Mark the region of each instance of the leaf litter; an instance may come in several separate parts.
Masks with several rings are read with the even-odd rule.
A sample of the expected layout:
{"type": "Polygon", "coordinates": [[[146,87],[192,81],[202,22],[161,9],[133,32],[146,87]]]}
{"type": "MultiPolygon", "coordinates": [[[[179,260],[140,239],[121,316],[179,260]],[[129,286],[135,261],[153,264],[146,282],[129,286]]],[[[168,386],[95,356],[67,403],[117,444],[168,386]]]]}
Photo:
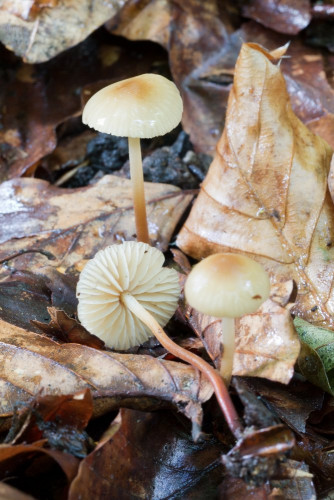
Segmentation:
{"type": "MultiPolygon", "coordinates": [[[[27,457],[33,457],[34,464],[40,462],[52,472],[58,486],[52,494],[58,499],[61,488],[68,488],[72,482],[70,498],[76,498],[79,491],[85,496],[84,484],[90,491],[96,492],[96,483],[99,492],[108,494],[116,492],[119,499],[126,493],[124,484],[128,485],[128,477],[132,478],[135,495],[149,495],[153,498],[163,498],[166,492],[173,494],[182,494],[182,498],[196,498],[198,492],[207,498],[216,498],[218,493],[221,498],[246,498],[246,495],[275,496],[286,498],[315,498],[313,480],[319,493],[329,492],[333,486],[330,477],[333,471],[331,456],[331,424],[323,423],[320,416],[314,420],[314,415],[326,410],[330,416],[331,400],[329,395],[323,399],[323,393],[315,394],[304,403],[293,390],[296,374],[288,385],[279,385],[275,390],[268,380],[270,397],[268,388],[261,384],[255,389],[257,379],[255,375],[286,383],[292,378],[292,368],[300,347],[289,316],[291,310],[309,320],[318,322],[317,310],[309,311],[303,301],[306,297],[301,297],[301,282],[292,283],[293,273],[287,273],[283,277],[279,275],[268,309],[270,320],[266,322],[263,315],[259,313],[253,324],[252,318],[243,318],[239,323],[239,331],[243,331],[241,323],[245,320],[244,330],[251,348],[243,360],[239,357],[236,366],[242,375],[252,375],[251,383],[240,392],[240,385],[233,384],[231,392],[241,414],[243,404],[246,424],[254,427],[231,450],[233,443],[215,406],[214,401],[210,400],[211,390],[203,379],[199,381],[198,374],[189,367],[175,362],[165,361],[142,355],[110,353],[80,344],[87,339],[74,318],[76,305],[74,293],[77,274],[85,263],[86,259],[91,257],[101,245],[106,245],[118,238],[133,239],[131,216],[123,218],[124,230],[120,231],[110,219],[108,227],[101,225],[100,212],[103,220],[113,215],[105,192],[101,201],[93,186],[87,189],[68,191],[69,195],[38,179],[17,179],[17,174],[34,175],[47,174],[49,179],[53,178],[53,169],[58,167],[57,154],[64,155],[61,165],[66,165],[66,161],[71,160],[71,148],[67,152],[58,150],[54,158],[54,164],[45,162],[45,155],[54,149],[64,133],[73,143],[73,150],[82,155],[83,148],[80,136],[82,132],[75,118],[70,118],[80,113],[80,104],[76,98],[81,94],[77,91],[70,111],[61,115],[61,107],[56,103],[55,110],[59,117],[50,125],[51,139],[49,150],[43,149],[45,143],[36,132],[36,142],[32,141],[32,149],[21,147],[20,136],[10,132],[10,126],[5,129],[5,141],[10,145],[1,156],[2,179],[6,178],[11,157],[10,152],[14,152],[14,158],[21,160],[10,170],[11,187],[15,186],[16,193],[7,199],[7,205],[18,201],[23,205],[11,208],[5,216],[6,229],[3,233],[4,238],[0,250],[2,258],[2,290],[6,292],[7,299],[3,301],[1,313],[3,333],[11,331],[10,340],[6,337],[4,351],[12,353],[5,360],[5,365],[16,361],[21,356],[40,360],[46,367],[63,370],[68,362],[66,373],[72,380],[73,384],[65,386],[69,392],[66,396],[59,393],[59,381],[53,376],[54,384],[51,388],[57,392],[48,396],[38,393],[38,380],[28,376],[19,378],[22,386],[16,386],[5,380],[2,385],[8,413],[3,415],[4,428],[15,423],[12,415],[21,414],[22,420],[18,419],[16,428],[12,426],[10,435],[16,436],[17,444],[4,444],[15,457],[4,462],[10,476],[7,480],[21,489],[34,494],[38,498],[51,494],[49,486],[38,480],[39,475],[36,469],[33,475],[29,469],[27,457]],[[55,408],[62,398],[77,398],[75,390],[85,388],[80,385],[87,374],[82,374],[78,377],[75,367],[80,371],[80,362],[87,351],[95,353],[93,357],[104,355],[109,359],[135,360],[143,360],[142,369],[147,377],[147,383],[141,394],[127,394],[128,386],[115,395],[100,390],[99,395],[88,381],[92,396],[95,419],[90,419],[88,411],[86,421],[88,434],[96,435],[96,439],[99,443],[94,452],[86,448],[87,457],[82,460],[76,480],[71,480],[77,472],[79,463],[73,447],[69,460],[72,465],[65,466],[69,451],[63,431],[69,430],[68,423],[45,417],[36,419],[36,408],[41,408],[41,398],[53,398],[55,408]],[[157,367],[164,363],[174,367],[178,372],[187,373],[187,389],[192,394],[193,400],[178,400],[179,393],[167,394],[167,389],[152,396],[151,392],[156,391],[159,375],[155,376],[157,367]],[[220,456],[231,457],[237,472],[231,472],[238,475],[243,464],[240,451],[249,449],[250,443],[256,443],[251,454],[253,473],[255,462],[261,465],[250,481],[262,478],[265,482],[265,486],[246,486],[242,480],[227,474],[226,468],[222,467],[220,456]],[[180,427],[175,421],[175,414],[162,409],[166,406],[175,408],[189,416],[198,431],[202,418],[201,407],[204,400],[206,403],[202,430],[210,435],[209,441],[195,444],[190,441],[191,428],[185,419],[183,422],[182,439],[177,438],[180,427]],[[259,349],[265,356],[266,346],[259,346],[260,337],[265,343],[268,337],[263,334],[276,329],[279,333],[283,348],[278,361],[273,358],[272,364],[265,360],[261,361],[261,356],[253,360],[255,349],[259,349]],[[96,213],[91,220],[82,212],[83,221],[80,225],[80,215],[73,219],[71,213],[76,213],[75,205],[86,201],[83,193],[92,195],[84,206],[90,209],[92,204],[96,213]],[[145,478],[142,474],[142,463],[153,459],[152,450],[155,445],[159,456],[158,469],[152,467],[151,475],[145,478]],[[144,453],[135,459],[135,450],[138,450],[138,439],[141,446],[145,446],[145,434],[140,432],[142,424],[149,430],[153,422],[153,428],[144,453]],[[29,297],[34,301],[30,304],[32,311],[29,319],[29,305],[25,306],[24,314],[20,315],[12,304],[15,300],[20,297],[21,309],[29,297]],[[124,458],[124,474],[115,475],[122,452],[125,441],[128,454],[124,458]],[[146,412],[142,413],[132,410],[122,410],[122,416],[114,420],[118,407],[129,406],[146,412]],[[261,455],[267,446],[266,442],[267,436],[272,444],[272,455],[270,459],[261,455]],[[281,459],[286,460],[279,450],[290,450],[294,459],[284,463],[281,459]],[[270,468],[280,470],[276,478],[268,479],[270,468]],[[59,346],[52,351],[57,354],[55,361],[45,346],[59,346]],[[110,438],[102,436],[102,429],[110,427],[110,438]],[[192,392],[193,379],[197,381],[197,392],[195,397],[192,392]],[[44,332],[55,340],[36,334],[32,330],[44,332]],[[296,442],[292,439],[290,429],[298,432],[296,442]],[[32,440],[26,444],[20,443],[20,436],[32,440]],[[265,407],[258,397],[268,405],[267,416],[264,419],[265,407]],[[199,400],[200,386],[207,395],[199,400]],[[288,412],[279,411],[281,405],[288,405],[288,412]],[[47,325],[49,306],[52,318],[51,323],[47,325]],[[305,461],[310,465],[314,478],[308,471],[305,461]],[[284,351],[284,342],[287,337],[290,342],[284,351]],[[22,479],[22,483],[14,479],[16,473],[22,479]],[[151,409],[161,409],[158,413],[150,414],[151,409]],[[55,133],[55,127],[62,123],[62,128],[55,133]],[[59,463],[64,472],[59,474],[59,467],[54,463],[59,463]],[[57,195],[64,198],[58,206],[57,195]],[[182,464],[189,464],[189,460],[192,464],[191,470],[182,464]],[[22,343],[15,347],[15,337],[22,343]],[[40,139],[41,151],[35,147],[40,139]],[[297,284],[297,301],[294,306],[295,293],[297,284]],[[73,339],[78,343],[61,343],[73,339]],[[66,214],[66,206],[70,198],[69,209],[66,214]],[[279,426],[281,421],[285,422],[286,427],[279,426]],[[18,409],[14,402],[21,402],[18,409]],[[29,229],[26,235],[23,225],[29,229]],[[177,452],[177,461],[172,451],[177,452]],[[261,407],[262,417],[258,418],[261,407]],[[63,353],[65,352],[71,353],[66,357],[63,353]],[[166,437],[166,427],[170,431],[166,437]],[[29,152],[25,161],[25,152],[29,152]],[[33,318],[35,324],[29,324],[33,318]],[[41,428],[44,432],[41,440],[41,428]],[[99,459],[100,454],[106,460],[99,459]],[[200,459],[195,461],[196,454],[200,459]],[[75,357],[79,352],[81,357],[75,357]],[[15,157],[16,151],[20,155],[15,157]]],[[[127,2],[116,17],[108,23],[108,30],[115,31],[120,19],[122,27],[119,33],[135,40],[139,38],[155,40],[168,49],[171,72],[183,93],[186,108],[183,124],[190,134],[196,150],[208,152],[213,150],[223,124],[224,111],[235,71],[234,66],[242,40],[253,42],[263,40],[263,44],[271,49],[285,43],[284,35],[275,33],[252,21],[241,26],[236,7],[227,2],[224,7],[225,17],[222,22],[221,10],[214,0],[205,6],[195,1],[188,2],[186,8],[178,2],[154,1],[146,1],[139,2],[127,2]],[[159,24],[147,22],[159,14],[159,24]],[[195,32],[202,33],[197,39],[190,36],[195,32]],[[206,33],[206,29],[211,33],[209,37],[206,33]]],[[[333,108],[332,91],[327,80],[330,75],[330,66],[326,67],[327,75],[323,71],[325,62],[330,62],[318,50],[306,48],[300,41],[300,37],[296,37],[292,42],[290,52],[294,56],[283,60],[281,66],[285,74],[294,109],[304,122],[308,122],[311,128],[333,144],[330,129],[333,108]]],[[[207,353],[218,363],[221,349],[218,328],[213,328],[213,339],[202,335],[203,326],[198,317],[196,325],[189,325],[185,311],[182,307],[169,329],[173,336],[185,335],[187,338],[178,341],[205,354],[199,340],[195,340],[191,337],[194,333],[202,339],[207,353]]],[[[112,80],[112,70],[120,71],[118,79],[127,76],[126,71],[122,74],[123,61],[118,67],[116,62],[119,58],[120,50],[108,48],[99,52],[105,68],[112,68],[111,72],[105,71],[98,74],[91,70],[91,80],[85,80],[82,96],[83,101],[94,91],[112,80]]],[[[157,219],[157,240],[162,249],[166,249],[177,224],[193,194],[173,191],[170,196],[168,192],[161,196],[173,199],[172,206],[177,208],[168,229],[164,232],[165,221],[158,209],[155,215],[157,219]],[[178,211],[179,199],[185,202],[178,211]]],[[[35,76],[26,66],[20,76],[25,81],[31,79],[36,83],[35,76]]],[[[46,10],[34,2],[40,8],[28,14],[36,19],[46,10]]],[[[288,27],[289,21],[287,13],[282,12],[280,21],[288,27]]],[[[306,1],[301,16],[306,25],[308,15],[306,1]]],[[[95,39],[96,46],[100,48],[102,38],[93,36],[88,39],[89,43],[95,39]]],[[[110,185],[111,178],[99,182],[99,189],[105,184],[106,192],[110,185]]],[[[190,268],[179,253],[178,260],[184,269],[190,268]]],[[[37,118],[42,133],[45,128],[45,120],[37,118]]],[[[158,196],[153,203],[155,209],[162,199],[158,196]]],[[[197,239],[197,251],[202,250],[202,241],[197,239]]],[[[74,436],[73,445],[79,435],[68,432],[69,437],[74,436]]],[[[326,215],[330,214],[331,206],[326,200],[325,205],[328,209],[326,215]]],[[[24,361],[14,366],[22,371],[24,361]]],[[[43,105],[48,109],[50,101],[49,96],[43,105]]],[[[24,131],[24,122],[20,122],[20,133],[24,131]]],[[[113,180],[114,186],[126,186],[113,180]]],[[[262,2],[252,2],[255,9],[262,2]]],[[[293,29],[297,31],[303,26],[297,24],[293,29]]],[[[50,9],[56,9],[56,4],[46,6],[50,9]]],[[[307,346],[315,352],[318,346],[307,346]]],[[[12,365],[8,372],[13,377],[12,365]]],[[[92,61],[97,60],[92,51],[92,61]]],[[[38,130],[30,127],[32,134],[38,130]]],[[[276,215],[273,211],[271,217],[277,219],[276,215]]],[[[6,456],[0,452],[0,460],[6,456]]],[[[177,421],[184,419],[178,414],[177,421]]],[[[203,214],[208,210],[206,205],[203,210],[203,214]]],[[[77,81],[73,71],[73,82],[77,81]]],[[[323,252],[324,261],[326,262],[326,253],[323,252]]],[[[95,371],[96,379],[102,383],[95,371]]],[[[330,251],[326,246],[327,257],[330,251]]],[[[240,126],[240,122],[236,121],[236,126],[240,126]]],[[[134,371],[132,363],[129,369],[134,371]]],[[[47,67],[45,74],[51,69],[47,67]]],[[[242,12],[247,16],[252,14],[242,12]]],[[[300,355],[299,368],[302,359],[300,355]]],[[[39,384],[44,387],[44,381],[39,384]]]]}

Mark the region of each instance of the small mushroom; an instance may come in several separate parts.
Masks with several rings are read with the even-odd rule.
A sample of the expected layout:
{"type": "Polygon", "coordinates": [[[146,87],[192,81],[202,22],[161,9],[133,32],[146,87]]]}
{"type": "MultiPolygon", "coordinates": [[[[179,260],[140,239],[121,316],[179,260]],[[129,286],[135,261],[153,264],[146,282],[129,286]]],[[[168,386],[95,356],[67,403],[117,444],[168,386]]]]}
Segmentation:
{"type": "Polygon", "coordinates": [[[262,266],[255,261],[243,255],[231,253],[219,253],[210,256],[196,264],[188,276],[185,286],[185,297],[190,306],[202,313],[216,317],[222,318],[223,344],[223,353],[220,368],[220,373],[228,387],[232,374],[233,362],[235,347],[235,318],[255,312],[262,303],[269,297],[270,283],[268,275],[262,266]]]}
{"type": "Polygon", "coordinates": [[[115,83],[100,90],[89,99],[83,111],[83,122],[98,131],[128,138],[129,148],[130,172],[132,181],[137,240],[142,242],[149,243],[149,236],[147,222],[145,200],[140,138],[150,138],[167,133],[177,126],[181,120],[183,108],[182,100],[178,90],[174,83],[159,75],[153,74],[144,74],[115,83]]]}
{"type": "Polygon", "coordinates": [[[132,241],[110,246],[98,252],[93,259],[88,262],[81,273],[77,287],[77,296],[79,300],[78,317],[86,329],[103,340],[109,347],[122,350],[138,345],[154,335],[165,348],[177,357],[191,364],[203,373],[212,383],[219,403],[232,432],[239,438],[241,431],[239,420],[224,383],[218,372],[203,359],[174,343],[160,326],[164,326],[176,310],[180,291],[178,275],[175,270],[163,267],[164,257],[161,251],[146,244],[132,241]]]}

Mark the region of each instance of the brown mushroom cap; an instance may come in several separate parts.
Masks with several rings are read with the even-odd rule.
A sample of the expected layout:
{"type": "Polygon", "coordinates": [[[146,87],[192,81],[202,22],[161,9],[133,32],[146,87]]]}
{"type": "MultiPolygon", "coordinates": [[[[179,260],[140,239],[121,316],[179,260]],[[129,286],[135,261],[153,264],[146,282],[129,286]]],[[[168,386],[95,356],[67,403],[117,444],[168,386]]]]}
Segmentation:
{"type": "Polygon", "coordinates": [[[77,296],[79,300],[78,311],[79,319],[87,330],[102,339],[108,347],[124,350],[144,342],[152,335],[151,331],[122,303],[122,294],[127,293],[132,295],[158,322],[161,326],[165,325],[174,313],[177,307],[180,290],[177,271],[163,267],[164,257],[161,251],[146,244],[132,241],[117,245],[112,245],[98,252],[93,259],[88,262],[81,273],[77,287],[77,296]]]}
{"type": "Polygon", "coordinates": [[[191,306],[202,313],[217,317],[225,317],[236,318],[253,312],[268,298],[270,290],[270,283],[268,275],[262,266],[254,260],[242,255],[230,253],[217,253],[206,258],[194,266],[187,279],[185,286],[185,293],[186,299],[191,306]]]}
{"type": "Polygon", "coordinates": [[[144,74],[115,83],[102,89],[91,97],[84,108],[82,120],[86,124],[98,131],[118,136],[141,138],[150,138],[165,134],[177,126],[181,120],[183,108],[182,100],[178,90],[174,83],[160,75],[152,74],[144,74]]]}

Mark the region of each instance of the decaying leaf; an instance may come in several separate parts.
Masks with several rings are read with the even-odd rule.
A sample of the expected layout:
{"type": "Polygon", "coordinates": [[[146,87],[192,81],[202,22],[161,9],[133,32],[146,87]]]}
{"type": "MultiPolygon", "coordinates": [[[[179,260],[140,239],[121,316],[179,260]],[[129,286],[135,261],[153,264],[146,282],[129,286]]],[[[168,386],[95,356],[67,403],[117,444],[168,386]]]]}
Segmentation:
{"type": "Polygon", "coordinates": [[[220,251],[244,252],[261,262],[270,273],[273,282],[294,279],[299,287],[294,311],[304,318],[333,328],[334,297],[333,280],[334,263],[333,254],[334,228],[334,214],[327,186],[327,178],[332,151],[328,144],[308,130],[299,120],[292,111],[283,77],[278,66],[272,63],[270,54],[255,44],[244,44],[237,62],[234,83],[229,99],[225,130],[218,144],[217,153],[191,213],[178,238],[178,244],[184,252],[198,259],[204,256],[220,251]]]}
{"type": "Polygon", "coordinates": [[[1,2],[0,13],[0,39],[3,44],[25,60],[30,63],[42,62],[46,61],[83,40],[93,31],[113,16],[123,4],[123,0],[96,0],[93,6],[90,0],[67,0],[49,1],[43,9],[40,1],[17,1],[13,2],[1,2]],[[33,7],[37,8],[32,12],[33,7]]]}
{"type": "MultiPolygon", "coordinates": [[[[43,465],[46,461],[46,468],[51,466],[53,470],[54,479],[58,481],[59,467],[66,478],[67,482],[71,482],[75,476],[79,465],[79,460],[72,455],[55,450],[44,448],[45,440],[37,441],[33,444],[5,445],[0,445],[0,475],[1,479],[13,478],[20,474],[21,481],[23,477],[38,476],[43,465]]],[[[40,490],[46,487],[40,481],[39,486],[40,490]]]]}
{"type": "Polygon", "coordinates": [[[242,6],[242,12],[245,17],[249,17],[274,30],[280,32],[294,35],[306,27],[310,23],[311,17],[311,9],[310,0],[297,0],[286,2],[287,1],[280,2],[261,0],[250,0],[243,5],[242,6]]]}
{"type": "Polygon", "coordinates": [[[52,307],[48,307],[48,312],[52,320],[47,324],[32,319],[32,324],[36,326],[40,330],[50,336],[53,336],[63,342],[77,343],[98,349],[103,349],[105,344],[101,339],[91,334],[76,320],[71,318],[63,311],[52,307]]]}
{"type": "MultiPolygon", "coordinates": [[[[171,71],[175,82],[179,88],[184,102],[184,111],[182,121],[184,130],[188,133],[197,151],[213,153],[222,127],[223,119],[232,74],[228,75],[227,81],[220,85],[207,80],[203,74],[210,63],[212,58],[221,56],[227,52],[229,34],[232,30],[228,1],[223,3],[216,0],[189,0],[185,3],[181,0],[170,1],[162,0],[149,1],[145,0],[129,0],[116,17],[109,22],[107,26],[113,33],[124,36],[132,40],[140,40],[147,39],[156,41],[164,46],[168,50],[171,71]]],[[[232,56],[231,70],[236,59],[232,56]]]]}
{"type": "MultiPolygon", "coordinates": [[[[43,273],[50,267],[56,268],[64,273],[74,266],[80,270],[85,260],[93,257],[98,250],[114,243],[135,238],[135,233],[131,181],[113,176],[104,176],[98,183],[90,187],[74,189],[62,189],[52,186],[47,182],[35,179],[16,179],[2,183],[0,187],[2,222],[0,232],[0,260],[7,263],[13,269],[28,269],[32,272],[43,268],[43,273]]],[[[192,195],[186,194],[176,187],[164,184],[145,183],[150,238],[158,248],[164,250],[167,246],[178,220],[192,199],[192,195]]]]}
{"type": "Polygon", "coordinates": [[[43,395],[71,394],[87,388],[91,389],[94,401],[94,414],[99,415],[122,406],[134,407],[141,410],[154,409],[167,405],[174,405],[192,420],[195,433],[200,429],[202,414],[201,403],[209,399],[213,392],[209,382],[201,378],[200,374],[190,366],[180,363],[165,361],[147,356],[119,354],[98,350],[78,344],[59,344],[43,336],[19,328],[0,320],[0,341],[1,345],[0,356],[0,422],[3,427],[7,426],[15,405],[30,399],[41,391],[43,395]]]}
{"type": "Polygon", "coordinates": [[[220,455],[225,449],[213,436],[199,443],[192,442],[184,422],[168,412],[158,414],[146,413],[122,409],[119,430],[103,443],[99,443],[96,449],[81,462],[77,476],[71,485],[69,499],[74,500],[78,498],[113,498],[117,499],[136,498],[158,499],[169,498],[215,498],[214,490],[220,482],[223,471],[220,459],[220,455]]]}
{"type": "MultiPolygon", "coordinates": [[[[273,286],[270,298],[254,313],[236,320],[236,349],[233,367],[233,375],[262,377],[287,384],[293,375],[295,361],[298,357],[300,346],[289,311],[284,308],[284,295],[287,302],[286,293],[287,283],[284,287],[273,286]],[[283,308],[278,301],[283,300],[283,308]]],[[[223,334],[220,320],[212,317],[201,314],[191,308],[186,314],[191,325],[203,341],[205,347],[212,360],[219,366],[223,345],[223,334]]],[[[290,295],[292,290],[290,286],[290,295]]]]}
{"type": "Polygon", "coordinates": [[[247,378],[242,379],[244,385],[257,397],[261,396],[261,400],[265,403],[267,409],[271,411],[271,415],[277,415],[292,431],[300,434],[306,432],[306,422],[311,413],[321,409],[324,401],[324,392],[309,382],[294,377],[287,386],[261,379],[247,378]]]}
{"type": "MultiPolygon", "coordinates": [[[[248,42],[256,42],[271,51],[289,42],[288,55],[281,60],[280,67],[285,79],[293,110],[299,119],[315,133],[324,139],[334,148],[334,90],[330,83],[331,66],[320,52],[309,46],[302,43],[300,39],[284,36],[265,28],[259,24],[252,21],[244,24],[236,34],[236,48],[240,49],[241,41],[248,42]]],[[[222,66],[226,65],[226,61],[221,61],[222,66]]]]}
{"type": "Polygon", "coordinates": [[[294,435],[289,429],[282,425],[277,425],[257,430],[249,429],[245,434],[229,452],[221,458],[229,474],[235,477],[241,477],[248,483],[252,485],[260,485],[265,483],[277,474],[280,464],[283,460],[286,453],[292,449],[295,444],[294,435]]]}
{"type": "Polygon", "coordinates": [[[301,319],[296,317],[294,321],[295,326],[302,343],[302,348],[298,363],[299,368],[304,376],[314,384],[320,387],[334,396],[334,333],[332,331],[317,327],[301,319]]]}

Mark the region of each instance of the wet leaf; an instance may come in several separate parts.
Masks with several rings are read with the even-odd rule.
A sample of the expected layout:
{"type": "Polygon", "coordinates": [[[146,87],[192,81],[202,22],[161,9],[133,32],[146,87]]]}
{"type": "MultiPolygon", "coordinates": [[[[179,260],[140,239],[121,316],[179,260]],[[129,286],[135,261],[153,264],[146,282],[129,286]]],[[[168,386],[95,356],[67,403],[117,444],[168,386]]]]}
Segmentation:
{"type": "MultiPolygon", "coordinates": [[[[112,33],[121,35],[133,40],[147,39],[156,41],[164,46],[168,50],[170,66],[174,81],[180,89],[184,104],[182,123],[185,131],[189,133],[196,150],[213,154],[222,125],[231,78],[231,74],[228,75],[228,80],[220,85],[214,84],[205,78],[204,72],[213,57],[220,55],[227,50],[229,34],[233,29],[230,21],[229,2],[222,4],[216,0],[212,0],[204,2],[200,0],[189,0],[185,3],[181,0],[171,2],[164,0],[155,0],[150,2],[130,0],[115,18],[107,24],[112,33]]],[[[233,68],[235,58],[230,66],[233,68]]]]}
{"type": "Polygon", "coordinates": [[[291,108],[283,77],[271,54],[254,44],[244,44],[237,62],[234,85],[230,95],[225,130],[218,144],[217,153],[190,215],[178,237],[178,244],[184,252],[198,259],[219,251],[230,251],[245,252],[263,264],[270,273],[273,282],[294,279],[299,287],[293,311],[304,318],[333,328],[334,295],[333,282],[334,260],[332,256],[332,244],[334,236],[334,216],[327,186],[327,178],[332,151],[326,142],[309,131],[297,118],[291,108]]]}
{"type": "Polygon", "coordinates": [[[103,341],[94,335],[90,334],[78,321],[67,316],[65,312],[49,306],[48,310],[51,320],[49,324],[42,323],[36,320],[32,320],[33,325],[37,326],[39,330],[63,342],[67,342],[80,344],[95,348],[96,349],[103,349],[105,345],[103,341]]]}
{"type": "Polygon", "coordinates": [[[113,16],[124,2],[120,0],[97,0],[92,7],[90,0],[66,0],[42,2],[29,0],[21,3],[3,2],[0,11],[0,39],[3,44],[29,63],[43,62],[48,60],[65,50],[77,44],[83,40],[92,32],[113,16]]]}
{"type": "MultiPolygon", "coordinates": [[[[290,57],[282,61],[281,68],[286,79],[293,109],[299,118],[334,147],[334,94],[327,79],[330,71],[326,74],[324,56],[318,51],[305,45],[297,38],[293,39],[265,28],[253,21],[245,23],[236,32],[234,26],[240,24],[234,4],[227,1],[223,4],[214,0],[203,2],[199,0],[188,0],[186,6],[180,2],[169,2],[165,0],[129,0],[121,11],[107,24],[110,30],[131,40],[152,40],[158,42],[168,50],[171,71],[174,79],[181,91],[184,103],[183,126],[190,136],[196,150],[214,154],[217,141],[223,127],[227,101],[233,78],[235,63],[243,42],[256,42],[272,50],[291,42],[289,50],[290,57]]],[[[276,3],[259,1],[263,7],[260,13],[267,23],[273,22],[278,28],[277,17],[282,21],[282,26],[289,30],[299,30],[302,25],[308,22],[309,16],[308,0],[298,2],[298,6],[292,3],[283,3],[278,7],[276,3]],[[287,16],[288,9],[294,10],[296,24],[292,24],[292,15],[287,16]],[[266,9],[274,9],[276,17],[267,13],[266,9]]]]}
{"type": "MultiPolygon", "coordinates": [[[[288,384],[293,375],[295,363],[298,357],[300,346],[289,311],[280,305],[279,301],[282,300],[285,306],[292,291],[292,283],[291,281],[280,287],[273,287],[271,297],[254,313],[236,320],[236,349],[233,367],[233,375],[262,377],[288,384]],[[286,295],[286,288],[290,289],[290,293],[286,295]]],[[[220,320],[200,313],[188,307],[186,314],[191,325],[197,334],[201,338],[206,349],[211,358],[218,367],[223,349],[223,334],[220,320]]]]}
{"type": "Polygon", "coordinates": [[[298,363],[299,368],[304,376],[314,384],[320,387],[334,396],[334,333],[332,331],[317,327],[307,322],[300,318],[296,317],[294,323],[298,334],[302,342],[302,348],[298,363]]]}
{"type": "Polygon", "coordinates": [[[21,443],[26,444],[33,444],[42,439],[46,441],[49,448],[59,450],[70,454],[79,458],[86,456],[88,449],[92,449],[92,444],[84,430],[92,416],[93,410],[93,403],[90,391],[87,389],[72,395],[42,396],[38,395],[29,405],[23,406],[15,412],[11,428],[5,440],[6,444],[16,445],[21,443]]]}
{"type": "MultiPolygon", "coordinates": [[[[2,204],[2,222],[0,232],[0,260],[4,263],[3,272],[8,275],[8,270],[28,270],[32,273],[40,272],[51,277],[51,283],[54,278],[53,271],[57,270],[62,273],[81,269],[87,259],[92,258],[99,249],[120,241],[133,239],[135,235],[131,182],[127,179],[111,176],[104,176],[98,183],[90,187],[74,189],[60,189],[38,179],[14,179],[1,184],[0,189],[2,204]]],[[[150,237],[159,249],[165,250],[179,219],[191,200],[193,196],[182,192],[179,188],[164,184],[146,183],[145,187],[150,237]]],[[[60,284],[58,276],[58,283],[62,291],[66,283],[60,284]]],[[[59,291],[52,293],[54,299],[59,291]]]]}
{"type": "Polygon", "coordinates": [[[283,460],[285,454],[293,448],[295,444],[295,440],[291,431],[281,424],[255,431],[250,428],[231,450],[221,458],[230,476],[243,478],[249,484],[257,486],[265,483],[277,474],[279,470],[280,464],[283,460]]]}
{"type": "Polygon", "coordinates": [[[158,414],[142,413],[123,409],[120,429],[107,441],[99,445],[80,465],[78,474],[70,488],[69,500],[80,498],[116,498],[122,500],[128,498],[148,498],[157,500],[167,498],[207,499],[216,498],[216,487],[221,482],[222,469],[220,457],[224,447],[212,437],[199,443],[192,442],[183,421],[170,413],[158,414]]]}
{"type": "Polygon", "coordinates": [[[323,391],[315,387],[307,381],[302,381],[296,378],[292,379],[287,386],[265,380],[248,378],[243,380],[243,383],[259,398],[272,413],[277,416],[288,426],[295,432],[302,433],[306,433],[306,423],[311,413],[322,408],[324,397],[323,391]]]}
{"type": "Polygon", "coordinates": [[[262,0],[251,0],[242,6],[242,12],[245,17],[249,17],[274,30],[280,32],[294,35],[306,27],[309,23],[311,19],[311,9],[310,0],[295,0],[287,2],[274,2],[262,0]]]}
{"type": "Polygon", "coordinates": [[[210,383],[201,378],[200,374],[191,367],[182,363],[164,361],[147,356],[111,353],[76,344],[59,344],[41,335],[29,332],[4,322],[0,321],[1,330],[0,335],[1,348],[0,375],[2,381],[0,385],[0,413],[2,426],[8,426],[8,421],[17,405],[21,402],[29,401],[33,395],[39,394],[52,396],[71,394],[89,388],[93,395],[95,415],[100,415],[123,406],[128,406],[143,410],[159,408],[165,406],[175,406],[192,420],[194,427],[194,435],[200,430],[202,415],[201,403],[208,400],[213,392],[210,383]]]}

